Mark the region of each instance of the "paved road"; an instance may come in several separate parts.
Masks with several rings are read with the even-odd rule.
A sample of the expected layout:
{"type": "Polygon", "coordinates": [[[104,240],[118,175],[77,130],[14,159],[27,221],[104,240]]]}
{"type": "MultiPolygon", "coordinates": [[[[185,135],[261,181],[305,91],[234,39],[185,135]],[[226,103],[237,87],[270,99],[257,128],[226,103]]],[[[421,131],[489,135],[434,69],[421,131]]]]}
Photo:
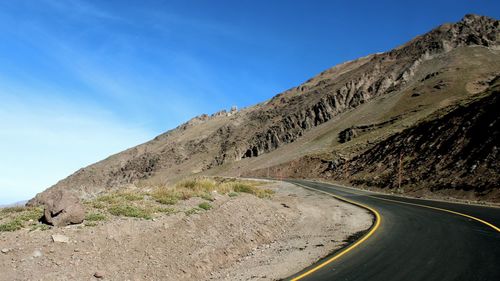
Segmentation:
{"type": "MultiPolygon", "coordinates": [[[[367,240],[335,261],[304,277],[299,280],[363,280],[378,281],[443,280],[475,280],[500,281],[500,232],[476,220],[447,212],[401,203],[401,201],[446,209],[470,215],[488,222],[496,226],[500,226],[500,209],[415,199],[405,199],[393,196],[370,193],[321,183],[299,180],[289,180],[292,182],[337,195],[368,206],[378,211],[382,218],[379,226],[367,240]],[[383,199],[395,200],[400,202],[387,201],[383,199]]],[[[322,263],[320,262],[290,278],[294,278],[322,263]]]]}

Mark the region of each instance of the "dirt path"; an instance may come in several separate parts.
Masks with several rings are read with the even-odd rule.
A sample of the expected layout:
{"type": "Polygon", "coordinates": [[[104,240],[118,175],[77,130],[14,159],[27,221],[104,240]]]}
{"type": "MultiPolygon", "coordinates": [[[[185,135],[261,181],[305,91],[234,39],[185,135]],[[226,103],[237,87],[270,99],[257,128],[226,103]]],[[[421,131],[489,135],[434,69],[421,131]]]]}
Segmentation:
{"type": "MultiPolygon", "coordinates": [[[[342,245],[345,238],[354,233],[368,228],[371,224],[372,216],[365,211],[339,201],[331,197],[303,189],[287,183],[282,183],[272,187],[276,192],[271,199],[258,199],[251,195],[243,194],[233,197],[218,195],[214,201],[212,210],[190,215],[179,213],[151,220],[116,218],[93,227],[79,226],[32,231],[25,230],[0,234],[0,249],[5,250],[0,253],[0,280],[95,280],[94,273],[99,272],[108,280],[272,280],[286,277],[305,267],[342,245]],[[52,234],[61,234],[69,237],[69,243],[57,243],[52,241],[52,234]]],[[[202,199],[192,199],[185,203],[195,205],[202,199]]]]}

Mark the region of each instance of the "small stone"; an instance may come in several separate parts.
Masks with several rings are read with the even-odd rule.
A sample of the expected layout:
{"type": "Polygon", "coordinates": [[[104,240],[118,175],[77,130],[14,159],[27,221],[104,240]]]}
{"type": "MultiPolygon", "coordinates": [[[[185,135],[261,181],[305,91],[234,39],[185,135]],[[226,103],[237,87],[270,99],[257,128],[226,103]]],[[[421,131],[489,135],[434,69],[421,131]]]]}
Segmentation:
{"type": "Polygon", "coordinates": [[[52,238],[54,242],[63,243],[69,243],[69,238],[66,236],[58,234],[54,234],[53,236],[52,234],[52,238]]]}
{"type": "Polygon", "coordinates": [[[105,276],[104,272],[100,271],[96,271],[93,276],[96,278],[100,279],[104,278],[104,274],[105,276]]]}
{"type": "Polygon", "coordinates": [[[32,255],[33,258],[38,258],[43,256],[42,252],[39,250],[35,250],[32,255]]]}
{"type": "Polygon", "coordinates": [[[1,252],[4,254],[8,253],[10,250],[11,249],[3,248],[5,249],[1,249],[1,252]]]}

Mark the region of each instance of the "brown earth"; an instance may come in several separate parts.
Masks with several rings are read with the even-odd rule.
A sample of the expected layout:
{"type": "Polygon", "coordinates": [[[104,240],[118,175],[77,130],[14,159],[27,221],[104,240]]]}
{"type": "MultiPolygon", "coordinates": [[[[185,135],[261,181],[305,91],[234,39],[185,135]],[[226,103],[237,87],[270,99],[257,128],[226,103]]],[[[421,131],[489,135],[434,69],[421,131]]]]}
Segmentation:
{"type": "MultiPolygon", "coordinates": [[[[346,238],[354,233],[365,230],[371,226],[372,216],[366,211],[339,201],[327,195],[306,190],[287,183],[270,186],[276,192],[270,199],[260,199],[248,194],[241,194],[237,196],[217,195],[212,203],[213,209],[188,215],[184,211],[156,217],[152,220],[112,217],[95,225],[87,222],[88,226],[79,225],[31,231],[27,229],[0,233],[0,256],[1,280],[95,280],[95,274],[104,276],[104,280],[248,280],[255,279],[276,280],[289,276],[343,245],[346,238]],[[70,238],[68,243],[55,243],[51,238],[56,233],[70,238]]],[[[199,198],[191,198],[176,208],[189,209],[203,201],[199,198]]]]}
{"type": "Polygon", "coordinates": [[[392,135],[416,124],[448,106],[459,103],[481,93],[490,79],[500,74],[499,20],[468,14],[457,23],[443,25],[388,52],[372,55],[338,65],[321,73],[295,88],[286,91],[265,102],[240,110],[222,111],[210,116],[206,115],[199,116],[173,130],[167,132],[146,143],[130,149],[82,169],[37,196],[30,204],[43,203],[56,189],[69,189],[77,193],[82,198],[91,198],[108,189],[169,183],[190,175],[223,175],[238,176],[255,170],[281,165],[308,155],[329,154],[351,159],[392,135]],[[346,136],[339,138],[341,131],[346,136]]]}
{"type": "Polygon", "coordinates": [[[500,75],[490,81],[482,94],[460,104],[451,106],[437,112],[425,120],[372,146],[365,151],[350,159],[332,155],[307,156],[300,159],[269,168],[251,171],[249,175],[261,177],[276,177],[315,178],[339,181],[353,185],[376,190],[383,190],[421,197],[457,198],[478,201],[500,202],[500,164],[499,160],[500,128],[500,75]],[[401,189],[399,180],[401,171],[401,189]]]}

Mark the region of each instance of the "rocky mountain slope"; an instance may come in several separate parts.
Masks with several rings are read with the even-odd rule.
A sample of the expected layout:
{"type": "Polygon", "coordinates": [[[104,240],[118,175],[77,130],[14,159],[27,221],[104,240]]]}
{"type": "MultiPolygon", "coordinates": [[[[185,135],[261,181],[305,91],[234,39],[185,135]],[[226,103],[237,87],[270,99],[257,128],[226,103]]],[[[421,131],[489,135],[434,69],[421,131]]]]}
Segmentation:
{"type": "Polygon", "coordinates": [[[434,118],[425,121],[390,137],[348,162],[342,169],[331,168],[324,171],[326,177],[342,178],[346,168],[351,180],[354,184],[361,184],[383,188],[399,188],[399,170],[401,165],[401,192],[416,192],[426,190],[427,186],[431,191],[453,196],[470,191],[469,198],[480,198],[500,202],[500,113],[500,76],[497,76],[485,93],[485,97],[478,98],[464,105],[452,106],[434,118]]]}
{"type": "MultiPolygon", "coordinates": [[[[387,189],[393,192],[422,196],[427,196],[431,193],[446,197],[458,197],[476,200],[487,200],[493,202],[500,202],[500,163],[499,159],[500,155],[500,115],[497,110],[500,106],[500,76],[496,76],[483,93],[459,104],[454,104],[436,112],[421,122],[372,145],[363,152],[350,159],[328,155],[305,156],[298,161],[289,162],[270,168],[274,176],[278,175],[274,171],[281,171],[281,175],[289,177],[303,177],[331,179],[372,189],[387,189]]],[[[252,170],[253,175],[266,176],[268,169],[252,170]]],[[[344,140],[344,135],[339,136],[344,140]]]]}
{"type": "Polygon", "coordinates": [[[104,190],[131,185],[143,185],[163,183],[194,174],[206,174],[240,175],[279,166],[309,154],[347,154],[346,158],[364,152],[374,143],[381,141],[429,116],[438,110],[482,92],[485,88],[485,84],[500,72],[499,21],[490,18],[467,14],[459,23],[445,24],[388,52],[365,57],[336,66],[323,72],[297,87],[288,90],[263,103],[241,110],[199,116],[180,126],[157,137],[153,140],[115,155],[78,171],[37,196],[31,203],[40,203],[51,192],[58,189],[70,189],[77,192],[82,196],[91,196],[104,190]],[[346,129],[342,138],[337,133],[346,129]]]}

